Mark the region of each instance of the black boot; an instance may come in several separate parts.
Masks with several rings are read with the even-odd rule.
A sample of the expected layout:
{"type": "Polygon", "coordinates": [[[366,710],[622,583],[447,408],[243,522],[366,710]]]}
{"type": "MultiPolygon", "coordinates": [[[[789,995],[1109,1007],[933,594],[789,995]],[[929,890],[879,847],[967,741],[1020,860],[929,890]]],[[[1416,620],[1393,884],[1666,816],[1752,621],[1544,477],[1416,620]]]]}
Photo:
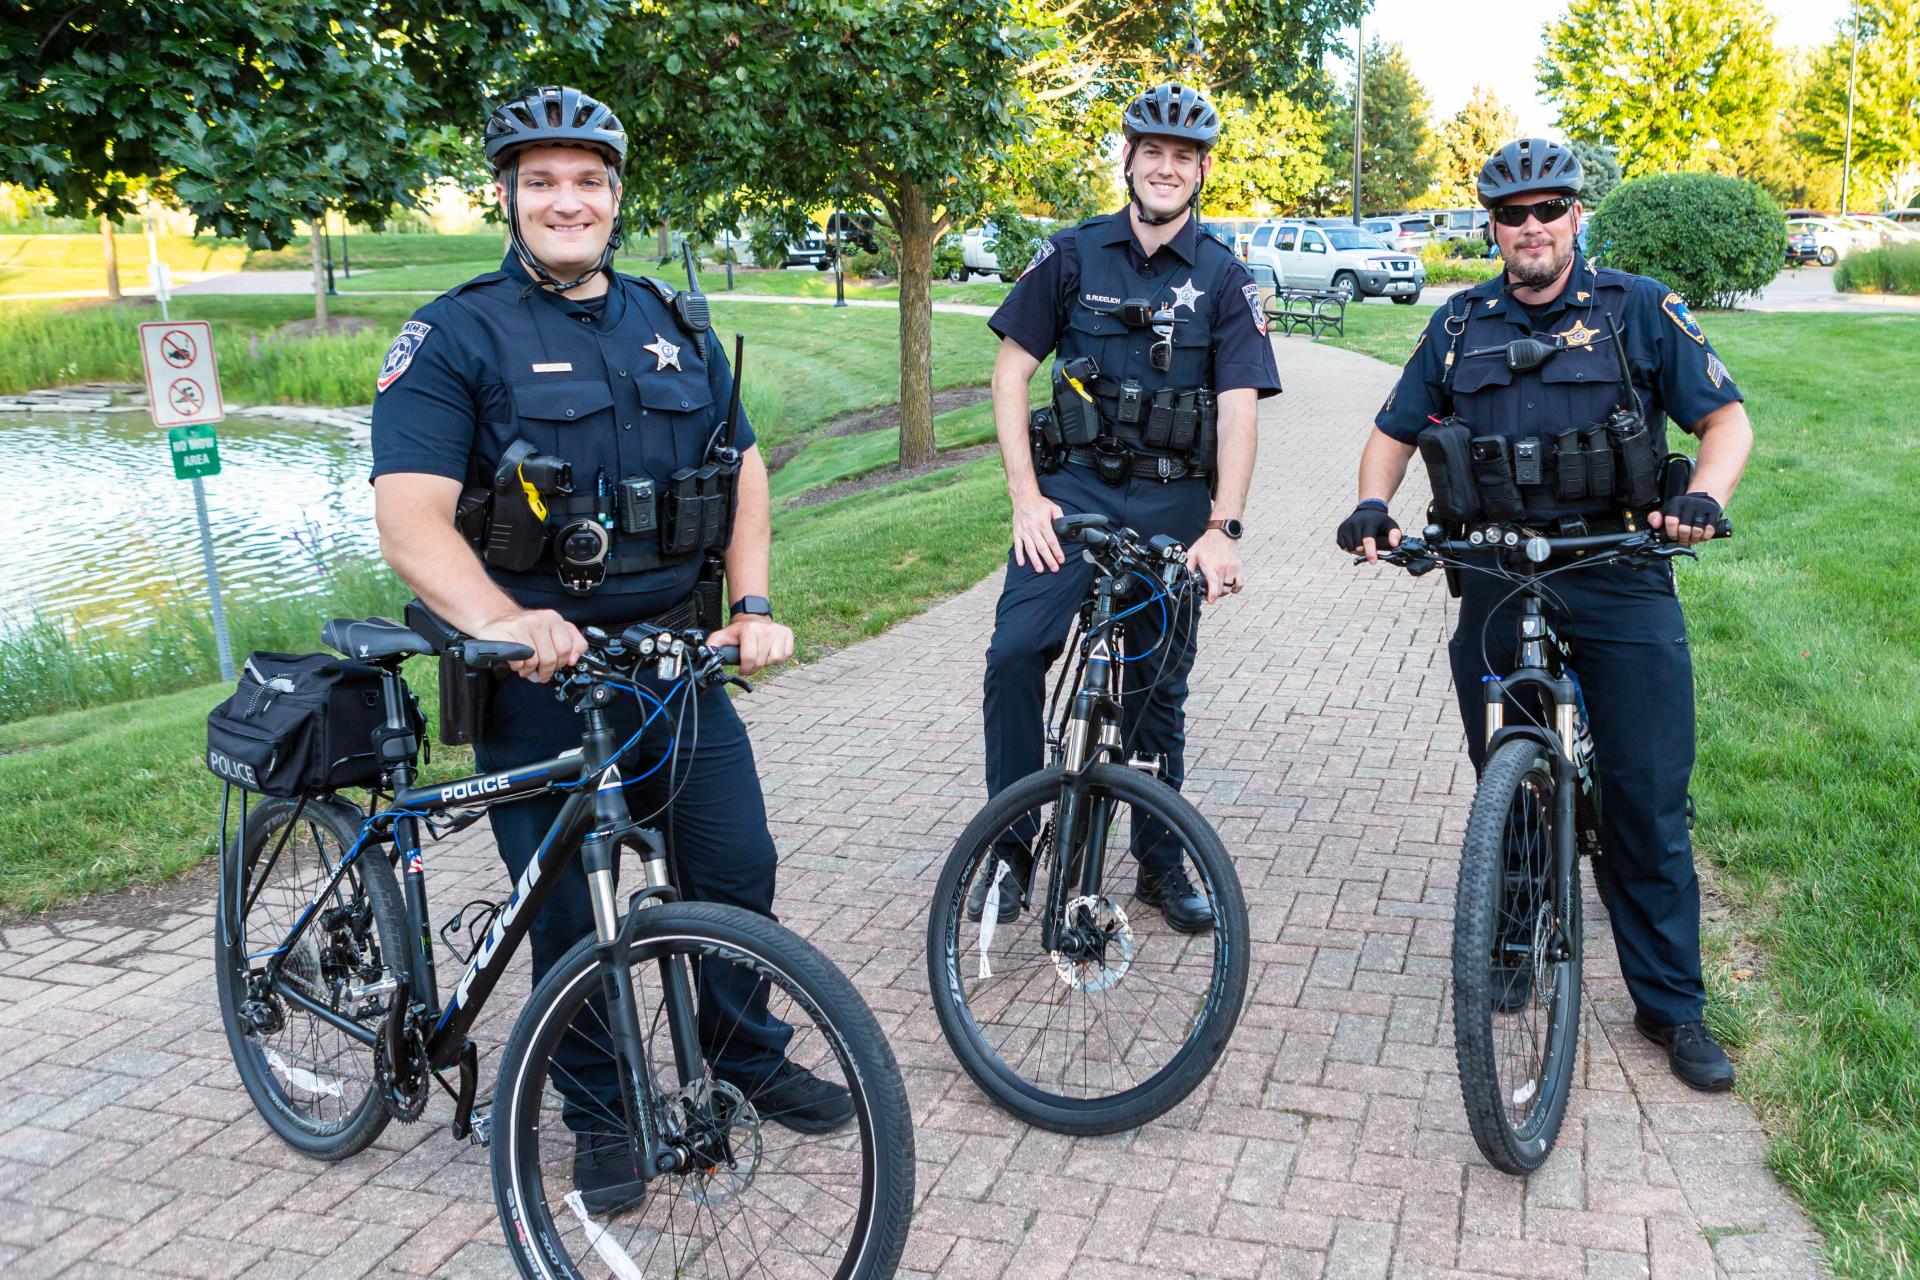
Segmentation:
{"type": "MultiPolygon", "coordinates": [[[[1031,852],[1016,846],[1009,848],[996,848],[995,852],[1007,863],[1007,873],[1000,881],[1000,895],[996,920],[1003,924],[1014,920],[1020,912],[1020,899],[1030,879],[1033,862],[1031,852]]],[[[966,918],[972,922],[980,921],[984,913],[986,899],[997,872],[998,861],[989,859],[977,870],[974,883],[968,895],[966,918]]]]}
{"type": "Polygon", "coordinates": [[[1636,1010],[1633,1024],[1644,1037],[1667,1048],[1670,1068],[1677,1077],[1694,1089],[1711,1092],[1726,1091],[1734,1085],[1735,1070],[1724,1052],[1701,1021],[1692,1021],[1669,1027],[1659,1026],[1636,1010]]]}
{"type": "Polygon", "coordinates": [[[645,1179],[639,1174],[624,1133],[602,1133],[577,1134],[573,1168],[574,1183],[588,1214],[594,1217],[610,1216],[639,1204],[645,1196],[645,1179]]]}
{"type": "Polygon", "coordinates": [[[737,1080],[732,1081],[762,1118],[803,1134],[823,1134],[839,1129],[855,1116],[851,1093],[844,1087],[818,1078],[804,1068],[784,1059],[768,1078],[752,1084],[737,1080]]]}
{"type": "Polygon", "coordinates": [[[1143,869],[1137,879],[1135,895],[1142,903],[1159,908],[1170,927],[1179,932],[1193,934],[1210,931],[1214,922],[1214,913],[1208,900],[1193,884],[1181,862],[1165,872],[1154,872],[1143,869]]]}

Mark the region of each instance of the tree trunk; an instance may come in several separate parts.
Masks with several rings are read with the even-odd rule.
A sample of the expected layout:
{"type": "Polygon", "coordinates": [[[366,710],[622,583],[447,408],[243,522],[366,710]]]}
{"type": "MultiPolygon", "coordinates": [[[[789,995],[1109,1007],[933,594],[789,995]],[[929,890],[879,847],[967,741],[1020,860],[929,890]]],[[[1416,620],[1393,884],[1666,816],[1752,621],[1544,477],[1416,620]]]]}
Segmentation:
{"type": "Polygon", "coordinates": [[[933,221],[923,190],[909,181],[899,187],[900,224],[897,230],[899,241],[900,404],[901,413],[900,464],[911,467],[931,462],[935,455],[931,380],[931,280],[934,234],[933,221]]]}
{"type": "Polygon", "coordinates": [[[106,273],[106,286],[108,297],[118,301],[123,296],[119,277],[117,257],[117,245],[113,223],[105,214],[100,217],[100,229],[104,246],[106,273]]]}
{"type": "Polygon", "coordinates": [[[310,255],[313,269],[315,316],[318,325],[322,330],[330,328],[330,319],[327,299],[325,262],[322,243],[320,215],[316,214],[310,221],[310,255]]]}
{"type": "Polygon", "coordinates": [[[659,226],[657,244],[658,257],[663,264],[672,258],[671,230],[669,221],[663,220],[659,226]]]}

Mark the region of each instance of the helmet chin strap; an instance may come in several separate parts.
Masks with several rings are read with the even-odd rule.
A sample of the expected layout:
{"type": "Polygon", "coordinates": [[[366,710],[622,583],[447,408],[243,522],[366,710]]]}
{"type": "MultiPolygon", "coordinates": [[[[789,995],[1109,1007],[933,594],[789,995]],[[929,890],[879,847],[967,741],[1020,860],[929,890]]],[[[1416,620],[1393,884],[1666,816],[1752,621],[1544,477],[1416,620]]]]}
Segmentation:
{"type": "MultiPolygon", "coordinates": [[[[562,294],[584,284],[596,274],[607,273],[611,277],[611,264],[623,238],[623,220],[617,206],[618,180],[614,180],[616,195],[616,211],[610,236],[598,263],[570,281],[561,283],[534,254],[526,242],[521,231],[517,193],[519,162],[517,153],[510,163],[507,175],[507,208],[511,243],[517,256],[530,268],[537,279],[537,284],[546,286],[562,294]]],[[[609,177],[614,176],[609,165],[609,177]]]]}

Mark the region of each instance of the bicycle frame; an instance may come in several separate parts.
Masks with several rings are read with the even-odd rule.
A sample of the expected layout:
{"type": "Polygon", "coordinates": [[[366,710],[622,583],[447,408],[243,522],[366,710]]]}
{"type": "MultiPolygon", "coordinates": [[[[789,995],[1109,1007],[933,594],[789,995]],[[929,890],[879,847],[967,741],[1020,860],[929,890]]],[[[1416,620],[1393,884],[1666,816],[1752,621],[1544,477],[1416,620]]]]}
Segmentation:
{"type": "MultiPolygon", "coordinates": [[[[428,1068],[436,1072],[457,1065],[461,1071],[453,1136],[466,1137],[477,1078],[477,1053],[466,1035],[563,871],[577,853],[586,871],[599,957],[606,962],[620,950],[624,938],[614,892],[614,870],[622,843],[640,845],[646,881],[635,901],[674,898],[664,841],[656,831],[632,822],[615,758],[619,749],[604,707],[613,700],[613,689],[598,684],[585,696],[583,745],[550,759],[425,787],[414,787],[416,772],[411,755],[391,768],[394,793],[389,809],[366,819],[358,838],[283,940],[257,971],[270,991],[364,1045],[399,1036],[410,1019],[423,1033],[428,1068]],[[419,832],[422,821],[461,810],[467,822],[494,805],[570,786],[566,800],[442,1006],[436,978],[419,832]],[[371,1030],[280,980],[280,967],[352,866],[370,847],[391,842],[399,864],[409,928],[406,955],[389,961],[394,977],[353,993],[355,1000],[395,993],[385,1026],[371,1030]],[[385,832],[379,824],[383,815],[393,815],[385,832]]],[[[702,1074],[689,978],[682,965],[662,959],[665,1000],[683,1086],[702,1074]]],[[[637,1017],[613,1017],[614,1011],[637,1009],[631,973],[625,965],[606,964],[603,972],[615,1046],[637,1082],[645,1077],[637,1017]]],[[[671,1168],[670,1152],[661,1145],[648,1108],[632,1112],[637,1090],[622,1089],[622,1104],[655,1173],[671,1168]]],[[[408,732],[406,687],[397,670],[382,671],[388,728],[408,732]]],[[[230,925],[243,921],[250,895],[230,925]]],[[[251,868],[237,868],[243,890],[251,868]]]]}

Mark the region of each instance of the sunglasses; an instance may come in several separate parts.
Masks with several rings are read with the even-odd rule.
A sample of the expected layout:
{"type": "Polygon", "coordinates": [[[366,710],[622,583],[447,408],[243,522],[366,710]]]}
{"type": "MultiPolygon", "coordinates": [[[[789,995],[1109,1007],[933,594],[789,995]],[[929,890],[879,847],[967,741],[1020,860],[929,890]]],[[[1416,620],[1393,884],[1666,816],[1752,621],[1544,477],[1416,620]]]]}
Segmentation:
{"type": "Polygon", "coordinates": [[[1569,212],[1576,202],[1573,197],[1557,197],[1530,204],[1493,205],[1490,209],[1490,216],[1501,225],[1511,228],[1523,227],[1529,217],[1537,217],[1543,226],[1559,220],[1569,212]]]}

